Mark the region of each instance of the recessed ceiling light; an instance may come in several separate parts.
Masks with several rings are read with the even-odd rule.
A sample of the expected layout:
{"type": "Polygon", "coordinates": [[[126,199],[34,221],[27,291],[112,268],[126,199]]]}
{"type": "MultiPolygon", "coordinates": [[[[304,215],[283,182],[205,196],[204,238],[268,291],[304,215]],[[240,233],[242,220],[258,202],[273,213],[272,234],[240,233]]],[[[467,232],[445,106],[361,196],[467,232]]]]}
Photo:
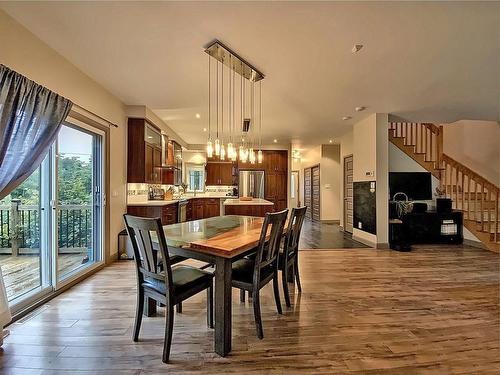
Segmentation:
{"type": "Polygon", "coordinates": [[[276,139],[274,139],[273,142],[276,143],[279,141],[276,139]]]}
{"type": "Polygon", "coordinates": [[[361,44],[355,44],[352,49],[352,51],[351,49],[352,53],[358,53],[363,47],[363,45],[361,44]]]}
{"type": "Polygon", "coordinates": [[[206,132],[207,130],[207,128],[203,128],[203,131],[206,132]]]}
{"type": "Polygon", "coordinates": [[[146,137],[149,139],[150,139],[154,138],[151,136],[146,137]]]}
{"type": "Polygon", "coordinates": [[[355,111],[359,112],[364,110],[367,108],[363,106],[359,106],[355,108],[355,111]]]}
{"type": "Polygon", "coordinates": [[[202,118],[201,117],[199,113],[196,113],[195,117],[198,119],[202,118]]]}
{"type": "Polygon", "coordinates": [[[333,140],[331,139],[330,138],[329,143],[333,143],[333,140]]]}
{"type": "Polygon", "coordinates": [[[342,120],[346,121],[347,120],[351,119],[351,116],[345,116],[341,118],[343,119],[342,120]]]}

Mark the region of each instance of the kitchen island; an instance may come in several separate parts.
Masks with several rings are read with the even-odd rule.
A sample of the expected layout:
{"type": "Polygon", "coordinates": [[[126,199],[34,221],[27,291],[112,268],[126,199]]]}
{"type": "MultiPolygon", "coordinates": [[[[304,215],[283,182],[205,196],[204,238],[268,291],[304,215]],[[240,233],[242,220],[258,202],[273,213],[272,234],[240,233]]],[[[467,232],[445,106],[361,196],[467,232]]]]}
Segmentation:
{"type": "Polygon", "coordinates": [[[224,215],[236,215],[253,216],[264,217],[267,212],[274,212],[274,203],[270,201],[263,199],[255,198],[249,201],[245,200],[237,199],[226,200],[223,205],[224,209],[224,215]]]}

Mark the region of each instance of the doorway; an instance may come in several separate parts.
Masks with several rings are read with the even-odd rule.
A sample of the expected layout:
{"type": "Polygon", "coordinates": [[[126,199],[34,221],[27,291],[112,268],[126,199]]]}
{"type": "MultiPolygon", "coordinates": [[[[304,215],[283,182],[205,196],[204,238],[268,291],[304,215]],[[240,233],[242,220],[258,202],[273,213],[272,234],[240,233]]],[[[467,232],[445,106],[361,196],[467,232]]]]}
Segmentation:
{"type": "Polygon", "coordinates": [[[321,217],[320,216],[320,164],[304,169],[304,203],[308,208],[306,214],[306,218],[310,219],[314,221],[320,221],[321,217]]]}
{"type": "Polygon", "coordinates": [[[345,157],[344,158],[344,208],[344,231],[352,234],[353,230],[353,154],[345,157]]]}
{"type": "Polygon", "coordinates": [[[290,194],[290,202],[291,208],[295,208],[300,207],[301,204],[299,194],[299,171],[292,171],[291,173],[290,194]]]}

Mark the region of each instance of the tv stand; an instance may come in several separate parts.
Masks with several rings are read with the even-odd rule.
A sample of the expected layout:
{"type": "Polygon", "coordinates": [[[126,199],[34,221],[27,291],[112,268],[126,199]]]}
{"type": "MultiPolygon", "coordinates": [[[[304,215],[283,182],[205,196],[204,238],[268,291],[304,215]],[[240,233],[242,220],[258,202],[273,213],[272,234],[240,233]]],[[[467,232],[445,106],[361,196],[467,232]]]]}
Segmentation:
{"type": "Polygon", "coordinates": [[[402,224],[390,224],[390,238],[391,248],[397,247],[401,242],[409,244],[463,244],[463,213],[459,211],[454,211],[447,213],[432,211],[420,213],[410,213],[405,215],[401,218],[402,224]]]}

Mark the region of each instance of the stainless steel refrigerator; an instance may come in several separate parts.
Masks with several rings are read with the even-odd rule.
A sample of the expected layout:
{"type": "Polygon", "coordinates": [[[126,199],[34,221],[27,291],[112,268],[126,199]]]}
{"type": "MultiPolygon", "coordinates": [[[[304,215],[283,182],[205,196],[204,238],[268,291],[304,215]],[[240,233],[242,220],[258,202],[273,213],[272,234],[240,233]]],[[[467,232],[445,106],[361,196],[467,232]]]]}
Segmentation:
{"type": "Polygon", "coordinates": [[[250,196],[254,198],[264,198],[264,171],[239,170],[239,196],[250,196]]]}

